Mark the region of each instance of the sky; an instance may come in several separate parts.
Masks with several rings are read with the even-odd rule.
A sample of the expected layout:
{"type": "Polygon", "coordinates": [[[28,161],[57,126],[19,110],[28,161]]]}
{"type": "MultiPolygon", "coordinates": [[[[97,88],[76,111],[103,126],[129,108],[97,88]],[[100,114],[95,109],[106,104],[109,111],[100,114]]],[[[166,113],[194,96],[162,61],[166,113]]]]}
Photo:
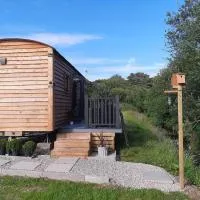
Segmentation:
{"type": "Polygon", "coordinates": [[[1,9],[0,14],[0,38],[4,38],[17,37],[37,40],[52,45],[87,78],[92,81],[98,79],[108,78],[116,74],[118,74],[126,78],[130,73],[143,72],[153,76],[157,74],[159,70],[167,65],[167,60],[168,54],[166,46],[165,31],[167,27],[165,23],[167,12],[176,12],[184,0],[55,0],[0,0],[1,9]]]}

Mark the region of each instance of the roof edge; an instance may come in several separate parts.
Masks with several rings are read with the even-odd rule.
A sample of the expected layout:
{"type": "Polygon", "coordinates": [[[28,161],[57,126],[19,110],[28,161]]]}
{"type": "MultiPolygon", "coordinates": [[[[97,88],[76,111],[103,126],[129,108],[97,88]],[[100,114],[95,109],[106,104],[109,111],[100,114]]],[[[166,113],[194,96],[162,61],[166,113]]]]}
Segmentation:
{"type": "Polygon", "coordinates": [[[71,67],[81,76],[86,80],[87,80],[72,64],[63,56],[52,46],[48,44],[38,41],[30,39],[20,38],[2,38],[1,40],[0,38],[0,43],[4,41],[18,41],[31,42],[39,44],[52,48],[54,52],[58,54],[58,56],[59,56],[66,62],[71,66],[69,67],[71,67]]]}
{"type": "Polygon", "coordinates": [[[54,49],[55,48],[45,43],[38,41],[30,39],[20,38],[2,38],[1,37],[0,42],[7,41],[18,41],[31,42],[40,44],[45,46],[50,47],[54,49]]]}

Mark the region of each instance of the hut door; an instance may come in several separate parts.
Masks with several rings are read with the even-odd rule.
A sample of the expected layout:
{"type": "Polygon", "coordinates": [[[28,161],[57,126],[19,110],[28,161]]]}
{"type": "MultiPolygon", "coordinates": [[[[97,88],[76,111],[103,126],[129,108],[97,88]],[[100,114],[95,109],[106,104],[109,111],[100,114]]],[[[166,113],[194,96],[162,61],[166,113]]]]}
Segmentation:
{"type": "Polygon", "coordinates": [[[72,104],[73,114],[74,118],[78,120],[80,117],[80,93],[81,95],[80,90],[80,82],[78,81],[73,81],[73,91],[72,104]]]}

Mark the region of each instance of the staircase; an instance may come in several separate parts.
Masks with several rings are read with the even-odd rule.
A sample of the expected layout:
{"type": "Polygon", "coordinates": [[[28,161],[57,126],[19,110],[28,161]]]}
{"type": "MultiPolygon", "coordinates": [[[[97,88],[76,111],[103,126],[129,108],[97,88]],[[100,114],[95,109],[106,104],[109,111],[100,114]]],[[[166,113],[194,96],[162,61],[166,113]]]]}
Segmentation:
{"type": "Polygon", "coordinates": [[[54,143],[54,148],[51,152],[51,156],[54,157],[88,157],[90,152],[90,147],[91,137],[90,133],[76,133],[72,132],[74,133],[58,133],[57,136],[56,140],[54,143]]]}

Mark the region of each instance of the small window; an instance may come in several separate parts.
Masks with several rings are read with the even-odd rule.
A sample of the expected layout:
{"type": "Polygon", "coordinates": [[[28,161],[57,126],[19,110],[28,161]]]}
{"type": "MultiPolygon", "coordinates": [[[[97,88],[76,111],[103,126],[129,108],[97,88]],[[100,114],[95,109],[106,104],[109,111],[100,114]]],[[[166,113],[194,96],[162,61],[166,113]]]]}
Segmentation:
{"type": "Polygon", "coordinates": [[[68,74],[65,74],[64,77],[64,87],[65,91],[69,91],[69,88],[70,78],[68,74]]]}
{"type": "Polygon", "coordinates": [[[6,65],[7,61],[8,60],[4,57],[0,57],[0,65],[6,65]]]}

